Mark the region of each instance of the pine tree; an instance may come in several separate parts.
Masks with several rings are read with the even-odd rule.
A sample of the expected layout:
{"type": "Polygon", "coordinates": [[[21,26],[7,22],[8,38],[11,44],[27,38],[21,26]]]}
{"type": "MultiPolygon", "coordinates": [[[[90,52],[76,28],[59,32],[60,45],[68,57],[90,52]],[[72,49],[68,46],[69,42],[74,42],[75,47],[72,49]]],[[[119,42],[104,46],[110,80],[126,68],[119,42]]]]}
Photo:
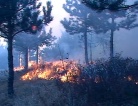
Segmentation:
{"type": "Polygon", "coordinates": [[[36,62],[38,66],[39,60],[39,47],[43,46],[44,45],[47,47],[52,45],[54,40],[57,38],[54,36],[52,36],[52,29],[51,27],[49,31],[46,35],[46,33],[43,33],[42,35],[38,37],[38,41],[37,44],[34,45],[36,45],[34,49],[35,51],[36,49],[36,62]]]}
{"type": "MultiPolygon", "coordinates": [[[[104,30],[103,31],[101,31],[105,33],[110,32],[110,58],[111,60],[114,56],[114,33],[122,28],[126,29],[130,29],[129,30],[138,26],[137,22],[136,24],[137,16],[137,11],[132,9],[128,10],[129,11],[124,10],[120,11],[112,12],[108,10],[106,10],[99,13],[102,15],[99,15],[99,18],[103,20],[100,23],[105,27],[100,27],[97,29],[103,28],[100,30],[104,30]],[[105,29],[106,27],[106,31],[105,29]],[[118,21],[119,20],[121,21],[118,21]]],[[[97,33],[99,33],[98,31],[97,33]]]]}
{"type": "Polygon", "coordinates": [[[114,38],[114,33],[115,31],[120,29],[121,28],[129,29],[129,30],[133,28],[138,26],[137,22],[136,24],[138,9],[138,2],[133,3],[135,4],[130,5],[126,5],[126,1],[124,0],[81,0],[83,4],[84,4],[89,7],[93,10],[96,10],[98,12],[103,12],[105,13],[102,21],[101,24],[105,26],[103,28],[107,27],[109,30],[105,30],[105,33],[109,31],[110,29],[111,34],[110,39],[110,63],[111,65],[109,73],[108,71],[109,79],[111,81],[115,80],[114,79],[114,62],[113,58],[114,50],[114,42],[113,44],[114,38]],[[114,20],[121,17],[126,18],[126,19],[118,23],[114,22],[117,20],[114,20]],[[111,19],[111,22],[108,22],[109,19],[111,19]]]}
{"type": "Polygon", "coordinates": [[[7,39],[8,47],[8,64],[9,70],[8,87],[8,93],[9,97],[13,97],[14,93],[13,82],[14,84],[14,78],[13,61],[13,51],[12,53],[13,45],[13,40],[14,36],[15,36],[19,33],[25,31],[31,32],[42,27],[42,24],[45,22],[45,24],[46,24],[52,20],[51,13],[52,7],[50,2],[46,3],[48,4],[48,10],[43,9],[43,11],[45,11],[44,17],[43,19],[39,19],[35,18],[37,14],[38,16],[39,14],[39,9],[41,5],[41,3],[38,3],[38,0],[6,0],[1,0],[0,3],[0,30],[1,34],[0,36],[6,39],[7,39]],[[44,19],[45,21],[43,21],[44,19]],[[38,12],[35,12],[36,11],[38,12]],[[45,18],[46,17],[48,18],[45,18]],[[45,20],[46,19],[48,20],[45,20]]]}
{"type": "MultiPolygon", "coordinates": [[[[91,11],[90,9],[83,5],[77,0],[72,1],[68,0],[66,0],[67,3],[63,5],[63,8],[70,14],[71,18],[69,18],[69,20],[65,18],[65,19],[61,21],[61,22],[68,33],[72,34],[70,35],[77,34],[82,34],[82,36],[84,37],[84,41],[85,57],[85,61],[87,65],[89,63],[88,56],[88,33],[93,31],[96,30],[98,32],[102,31],[101,30],[97,28],[101,24],[98,22],[102,21],[98,18],[98,14],[94,11],[91,11]]],[[[105,30],[107,30],[106,28],[105,30]]]]}
{"type": "MultiPolygon", "coordinates": [[[[113,40],[114,38],[114,32],[122,28],[128,29],[133,28],[137,26],[137,24],[135,24],[136,18],[137,17],[136,15],[138,11],[137,10],[132,8],[127,11],[126,10],[118,11],[112,12],[114,11],[105,10],[100,12],[96,11],[92,10],[94,11],[88,9],[84,6],[80,4],[77,0],[75,1],[71,1],[67,0],[67,4],[62,7],[72,16],[69,20],[65,19],[62,21],[61,21],[67,32],[68,32],[71,34],[85,33],[84,32],[85,28],[87,32],[87,33],[93,31],[99,34],[100,33],[106,33],[110,31],[111,36],[110,39],[110,56],[111,60],[113,58],[114,50],[113,40]],[[117,24],[116,19],[119,19],[122,21],[118,23],[117,24]],[[121,18],[125,18],[125,20],[123,20],[123,22],[121,18]],[[111,22],[108,21],[111,20],[111,22]],[[125,27],[127,26],[128,28],[125,27]]],[[[88,63],[88,59],[87,44],[87,34],[84,34],[85,41],[84,39],[85,45],[85,57],[86,63],[88,63]]],[[[122,3],[121,1],[120,3],[122,3]]]]}

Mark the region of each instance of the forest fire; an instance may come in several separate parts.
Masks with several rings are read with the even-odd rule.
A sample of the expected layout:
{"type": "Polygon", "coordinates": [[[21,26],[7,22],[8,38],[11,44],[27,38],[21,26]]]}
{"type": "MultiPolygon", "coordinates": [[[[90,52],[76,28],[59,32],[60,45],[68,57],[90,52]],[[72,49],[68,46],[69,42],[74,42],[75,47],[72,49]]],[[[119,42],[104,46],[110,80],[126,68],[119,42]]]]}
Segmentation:
{"type": "MultiPolygon", "coordinates": [[[[97,65],[96,63],[92,65],[92,64],[87,66],[83,65],[79,65],[76,61],[66,60],[67,61],[61,60],[57,61],[49,62],[44,62],[40,64],[37,66],[35,62],[31,61],[30,63],[29,61],[29,67],[30,71],[29,71],[20,78],[20,79],[24,81],[29,80],[43,79],[48,80],[52,80],[56,79],[59,80],[63,82],[72,82],[72,83],[76,82],[78,83],[87,81],[85,80],[90,80],[95,83],[100,83],[105,81],[106,80],[104,79],[109,80],[104,77],[106,76],[103,76],[99,75],[98,70],[103,70],[101,69],[103,68],[99,69],[100,68],[95,66],[97,65]]],[[[135,83],[137,86],[138,84],[138,80],[133,75],[129,74],[124,77],[125,76],[122,76],[125,82],[126,81],[127,81],[135,83]]],[[[21,69],[24,67],[20,67],[16,69],[21,69]]],[[[105,71],[109,69],[105,69],[106,70],[102,73],[107,72],[105,71]]]]}
{"type": "MultiPolygon", "coordinates": [[[[14,71],[20,71],[24,70],[24,66],[22,65],[18,67],[14,67],[14,71]]],[[[30,68],[33,66],[35,66],[36,62],[32,61],[29,61],[28,66],[30,68]]]]}
{"type": "Polygon", "coordinates": [[[38,66],[38,68],[35,67],[37,66],[33,66],[33,70],[31,71],[30,71],[21,77],[21,80],[27,80],[42,79],[50,80],[54,79],[58,79],[62,81],[63,82],[77,82],[80,74],[80,71],[78,67],[77,66],[77,62],[73,61],[56,61],[52,62],[47,62],[38,66]]]}

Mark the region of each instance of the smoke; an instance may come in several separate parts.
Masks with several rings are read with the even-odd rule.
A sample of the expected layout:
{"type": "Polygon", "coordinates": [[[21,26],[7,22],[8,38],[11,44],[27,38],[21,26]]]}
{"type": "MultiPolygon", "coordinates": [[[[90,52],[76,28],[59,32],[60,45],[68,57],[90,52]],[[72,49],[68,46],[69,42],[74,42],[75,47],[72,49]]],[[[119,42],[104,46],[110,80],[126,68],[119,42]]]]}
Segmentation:
{"type": "MultiPolygon", "coordinates": [[[[6,69],[8,68],[8,64],[7,66],[8,62],[8,57],[7,50],[4,46],[0,46],[0,69],[6,69]]],[[[0,71],[1,71],[2,70],[0,70],[0,71]]]]}
{"type": "Polygon", "coordinates": [[[46,52],[44,53],[46,56],[46,61],[57,60],[63,59],[64,60],[69,60],[67,59],[72,60],[83,61],[84,57],[84,52],[83,54],[84,50],[82,49],[84,49],[82,45],[84,44],[82,43],[80,43],[79,35],[73,35],[73,36],[66,33],[63,33],[62,35],[52,47],[48,48],[47,47],[44,51],[46,52]]]}

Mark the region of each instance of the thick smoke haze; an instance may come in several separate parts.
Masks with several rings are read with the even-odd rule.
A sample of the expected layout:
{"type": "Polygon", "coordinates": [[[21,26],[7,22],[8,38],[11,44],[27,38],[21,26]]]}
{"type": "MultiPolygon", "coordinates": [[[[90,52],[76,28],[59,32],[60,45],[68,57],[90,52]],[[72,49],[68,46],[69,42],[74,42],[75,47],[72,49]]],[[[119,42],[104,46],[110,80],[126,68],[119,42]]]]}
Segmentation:
{"type": "Polygon", "coordinates": [[[135,59],[138,59],[138,54],[137,56],[138,52],[138,45],[137,47],[138,43],[138,38],[137,34],[138,32],[138,28],[135,28],[131,30],[123,30],[123,29],[115,33],[116,34],[115,37],[115,42],[114,40],[115,46],[115,52],[123,53],[122,54],[122,56],[129,57],[131,57],[135,59]]]}
{"type": "MultiPolygon", "coordinates": [[[[114,41],[114,45],[115,53],[120,53],[123,55],[121,56],[127,57],[131,57],[137,59],[138,59],[138,55],[137,57],[138,51],[137,43],[138,35],[137,37],[138,29],[138,28],[133,28],[135,29],[129,30],[122,29],[118,31],[115,31],[114,41]]],[[[53,8],[53,14],[54,18],[53,22],[51,22],[50,26],[53,27],[53,34],[56,36],[61,36],[63,31],[65,31],[63,27],[60,22],[60,20],[61,20],[65,17],[69,17],[69,13],[68,15],[63,8],[62,7],[62,6],[65,2],[65,0],[55,1],[57,0],[52,0],[53,8]]],[[[101,48],[102,47],[97,47],[93,52],[93,57],[96,58],[108,57],[109,55],[109,51],[108,47],[105,54],[101,48]]],[[[132,4],[136,1],[138,0],[127,0],[127,4],[132,4]]]]}
{"type": "Polygon", "coordinates": [[[7,49],[5,47],[1,46],[0,47],[0,69],[7,69],[8,66],[7,65],[8,62],[7,57],[7,49]]]}

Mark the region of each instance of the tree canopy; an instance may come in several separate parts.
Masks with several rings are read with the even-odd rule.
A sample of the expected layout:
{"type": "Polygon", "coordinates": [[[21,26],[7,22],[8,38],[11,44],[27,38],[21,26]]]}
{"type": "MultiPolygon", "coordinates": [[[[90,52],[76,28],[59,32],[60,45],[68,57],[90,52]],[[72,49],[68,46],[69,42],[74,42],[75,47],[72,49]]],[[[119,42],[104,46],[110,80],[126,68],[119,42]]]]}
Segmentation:
{"type": "Polygon", "coordinates": [[[25,0],[27,1],[21,0],[9,0],[5,2],[6,1],[2,0],[0,2],[0,32],[2,32],[1,36],[4,38],[13,37],[17,34],[23,31],[31,31],[34,26],[37,26],[37,30],[42,27],[42,23],[48,24],[54,18],[51,15],[51,13],[52,7],[50,2],[47,2],[47,7],[43,7],[43,16],[41,19],[40,14],[40,9],[41,3],[36,0],[25,0]],[[9,31],[11,33],[13,34],[9,34],[9,31]]]}
{"type": "Polygon", "coordinates": [[[135,3],[130,5],[126,3],[128,1],[124,0],[81,0],[82,4],[83,2],[84,4],[92,9],[99,10],[103,10],[107,9],[112,11],[116,11],[124,9],[129,9],[130,8],[137,7],[138,6],[138,2],[133,2],[135,3]]]}

